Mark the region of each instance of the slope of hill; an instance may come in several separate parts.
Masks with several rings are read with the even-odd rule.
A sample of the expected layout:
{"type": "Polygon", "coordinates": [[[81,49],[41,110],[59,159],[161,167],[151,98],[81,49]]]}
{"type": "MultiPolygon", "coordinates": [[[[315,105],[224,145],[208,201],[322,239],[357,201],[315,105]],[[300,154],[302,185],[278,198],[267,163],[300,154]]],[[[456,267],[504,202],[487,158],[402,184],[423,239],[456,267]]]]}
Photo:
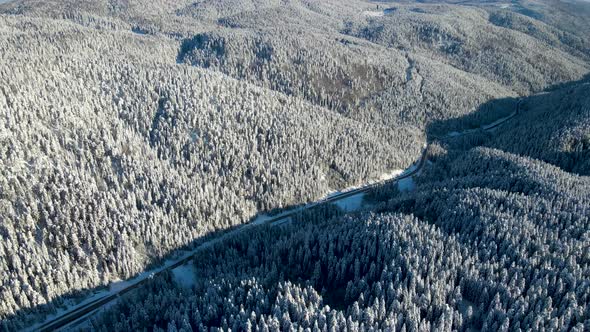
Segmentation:
{"type": "Polygon", "coordinates": [[[2,236],[0,266],[2,317],[24,308],[40,305],[70,291],[90,288],[138,273],[149,263],[205,234],[248,221],[258,212],[316,199],[330,191],[379,177],[384,171],[407,167],[419,155],[424,137],[415,129],[405,127],[392,130],[378,124],[359,123],[301,100],[234,80],[219,74],[177,64],[174,60],[178,43],[124,31],[97,31],[67,23],[30,18],[2,17],[0,105],[2,121],[0,139],[2,236]]]}
{"type": "MultiPolygon", "coordinates": [[[[432,163],[416,180],[416,189],[400,191],[397,184],[376,189],[370,198],[368,211],[341,216],[337,209],[301,218],[283,226],[259,229],[221,244],[194,260],[194,285],[186,288],[172,274],[154,281],[145,288],[94,319],[89,327],[99,330],[125,330],[131,328],[198,329],[217,327],[233,329],[320,329],[433,330],[437,329],[478,330],[584,330],[590,318],[587,304],[590,299],[590,250],[590,178],[566,172],[558,167],[530,157],[544,158],[560,147],[549,143],[561,137],[584,137],[590,133],[584,119],[589,105],[585,81],[565,85],[554,90],[525,98],[517,116],[489,134],[470,139],[469,135],[432,146],[429,159],[432,163]],[[475,142],[490,146],[503,147],[520,155],[491,148],[474,146],[475,142]],[[133,315],[140,310],[145,316],[133,315]]],[[[573,165],[584,166],[587,159],[582,155],[573,165]]]]}
{"type": "Polygon", "coordinates": [[[544,163],[487,148],[477,148],[454,157],[439,158],[431,170],[419,177],[416,191],[384,195],[382,190],[376,197],[383,202],[370,211],[344,216],[304,218],[289,225],[259,229],[227,241],[204,253],[194,261],[194,285],[187,288],[172,275],[152,281],[141,291],[127,298],[92,322],[92,329],[108,331],[121,331],[146,328],[198,330],[217,327],[234,330],[304,330],[308,328],[322,330],[505,330],[584,330],[590,316],[587,306],[590,296],[589,280],[590,256],[587,245],[590,238],[590,221],[588,217],[590,202],[590,182],[588,178],[569,174],[544,163]],[[449,169],[444,175],[438,169],[449,169]]]}
{"type": "MultiPolygon", "coordinates": [[[[331,108],[361,121],[383,121],[388,124],[407,123],[420,126],[431,121],[456,117],[469,113],[477,106],[491,99],[538,91],[556,82],[578,79],[589,70],[586,50],[590,44],[585,34],[573,34],[512,11],[486,7],[418,4],[384,4],[376,10],[375,5],[353,2],[344,4],[294,1],[282,6],[271,5],[242,11],[216,11],[215,20],[224,28],[198,34],[185,40],[179,56],[179,61],[220,71],[237,78],[280,91],[301,96],[314,103],[331,108]],[[539,26],[523,34],[524,23],[513,23],[517,18],[539,26]]],[[[207,5],[191,5],[186,15],[207,5]]]]}
{"type": "Polygon", "coordinates": [[[522,115],[519,119],[500,128],[498,132],[486,145],[499,148],[506,151],[539,159],[557,166],[566,171],[584,175],[590,175],[590,85],[586,80],[571,85],[524,99],[522,115]]]}
{"type": "Polygon", "coordinates": [[[399,6],[390,14],[366,22],[349,22],[343,32],[387,46],[412,51],[443,62],[491,81],[498,82],[520,93],[539,91],[556,81],[577,79],[580,72],[587,71],[585,48],[590,45],[587,39],[580,39],[581,49],[573,55],[561,50],[566,42],[538,39],[531,35],[520,32],[517,28],[500,26],[501,14],[516,15],[512,12],[498,11],[489,12],[486,8],[442,5],[429,5],[417,6],[413,4],[409,6],[399,6]]]}
{"type": "MultiPolygon", "coordinates": [[[[446,141],[447,146],[452,149],[470,147],[476,145],[482,145],[541,160],[559,167],[565,171],[583,175],[590,175],[589,157],[588,152],[590,148],[590,85],[586,76],[583,80],[556,86],[547,91],[522,98],[518,101],[514,99],[506,99],[487,105],[480,111],[461,118],[447,120],[433,123],[428,130],[434,135],[459,128],[472,127],[478,128],[487,122],[486,108],[497,109],[503,106],[508,110],[514,109],[518,103],[519,114],[508,122],[490,132],[482,132],[446,141]]],[[[510,113],[506,112],[505,117],[510,113]]]]}
{"type": "MultiPolygon", "coordinates": [[[[257,0],[147,1],[17,0],[0,4],[0,236],[0,316],[3,328],[23,327],[21,320],[31,312],[52,311],[71,295],[132,276],[174,251],[212,232],[243,224],[259,212],[307,202],[333,190],[375,179],[385,172],[406,167],[418,157],[432,125],[482,121],[499,117],[512,107],[516,97],[580,78],[588,73],[589,22],[582,19],[587,7],[568,3],[554,5],[540,1],[515,2],[503,9],[503,3],[432,4],[327,0],[261,1],[257,0]]],[[[454,166],[452,156],[468,156],[475,166],[490,163],[487,157],[466,155],[463,150],[475,143],[542,160],[578,174],[588,174],[588,85],[530,98],[523,103],[522,121],[500,129],[494,138],[484,136],[440,149],[441,182],[453,176],[443,171],[454,166]],[[525,137],[535,143],[520,148],[517,139],[525,137]]],[[[395,208],[382,218],[396,227],[406,219],[413,230],[432,222],[429,218],[401,216],[395,208]]],[[[431,325],[442,311],[463,310],[446,300],[439,300],[452,308],[426,305],[431,325]]],[[[422,309],[399,304],[385,310],[392,315],[399,308],[410,308],[413,323],[422,309]]],[[[554,207],[587,204],[583,188],[581,201],[559,201],[554,207]]],[[[554,185],[578,188],[586,178],[573,176],[577,180],[554,185]]],[[[560,312],[558,325],[574,326],[584,314],[569,322],[560,312]]],[[[367,232],[390,232],[386,230],[371,230],[372,220],[362,217],[367,232]]],[[[466,178],[464,182],[473,187],[486,178],[466,178]]],[[[469,300],[487,308],[489,299],[469,300]]],[[[418,248],[429,244],[416,240],[416,254],[423,255],[418,248]]],[[[222,313],[209,322],[222,324],[222,313]]],[[[495,154],[494,150],[479,149],[479,154],[495,154]]],[[[508,153],[493,160],[517,158],[508,153]]],[[[484,190],[482,197],[501,195],[484,190]]],[[[324,284],[317,283],[315,291],[321,293],[324,284]]],[[[526,183],[535,181],[518,173],[526,183]]],[[[363,287],[355,276],[354,287],[363,287]]],[[[470,321],[465,326],[484,324],[470,321]]]]}

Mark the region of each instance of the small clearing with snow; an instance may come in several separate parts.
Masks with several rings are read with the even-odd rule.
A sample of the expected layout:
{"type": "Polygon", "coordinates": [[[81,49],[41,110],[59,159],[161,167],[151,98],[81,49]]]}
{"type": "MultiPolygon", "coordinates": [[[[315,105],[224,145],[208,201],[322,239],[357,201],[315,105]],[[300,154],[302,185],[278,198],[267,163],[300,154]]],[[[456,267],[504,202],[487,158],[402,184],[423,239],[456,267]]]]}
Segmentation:
{"type": "Polygon", "coordinates": [[[399,170],[394,170],[390,172],[386,173],[384,173],[380,176],[379,181],[383,181],[392,179],[398,176],[404,172],[404,170],[397,169],[399,170]]]}
{"type": "Polygon", "coordinates": [[[408,177],[408,178],[401,179],[398,183],[398,189],[401,191],[412,191],[414,190],[416,186],[414,181],[412,177],[408,177]]]}
{"type": "Polygon", "coordinates": [[[194,265],[190,262],[182,265],[172,270],[173,275],[174,279],[177,283],[183,287],[187,288],[191,288],[192,286],[196,284],[196,273],[194,269],[194,265]]]}
{"type": "Polygon", "coordinates": [[[336,205],[344,212],[351,212],[359,210],[363,205],[363,199],[365,195],[365,193],[359,193],[359,194],[351,196],[335,202],[336,205]]]}

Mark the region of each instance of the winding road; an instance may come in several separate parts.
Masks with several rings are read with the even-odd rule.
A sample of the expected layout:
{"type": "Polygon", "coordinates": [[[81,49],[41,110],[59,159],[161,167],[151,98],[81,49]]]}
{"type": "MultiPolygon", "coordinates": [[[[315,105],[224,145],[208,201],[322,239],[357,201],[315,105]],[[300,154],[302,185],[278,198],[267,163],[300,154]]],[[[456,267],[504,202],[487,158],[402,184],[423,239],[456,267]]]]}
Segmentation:
{"type": "MultiPolygon", "coordinates": [[[[115,292],[109,293],[102,297],[71,309],[56,317],[49,320],[42,324],[31,327],[29,331],[54,331],[63,328],[67,328],[70,324],[79,323],[90,316],[99,309],[116,300],[120,297],[131,291],[140,287],[152,278],[165,273],[190,261],[198,251],[202,250],[239,233],[249,228],[264,225],[278,226],[289,220],[289,218],[305,210],[309,210],[326,204],[333,203],[358,194],[367,192],[376,187],[389,183],[394,183],[413,176],[420,172],[425,167],[430,142],[428,142],[417,162],[405,172],[394,178],[366,185],[357,189],[339,193],[328,198],[306,205],[302,207],[287,211],[277,216],[258,223],[254,222],[240,226],[202,244],[194,249],[188,254],[174,262],[164,266],[147,275],[132,282],[127,286],[115,292]]],[[[490,124],[476,129],[469,130],[435,139],[439,140],[444,140],[483,131],[490,131],[508,121],[518,115],[520,110],[521,101],[519,100],[513,113],[490,124]]]]}

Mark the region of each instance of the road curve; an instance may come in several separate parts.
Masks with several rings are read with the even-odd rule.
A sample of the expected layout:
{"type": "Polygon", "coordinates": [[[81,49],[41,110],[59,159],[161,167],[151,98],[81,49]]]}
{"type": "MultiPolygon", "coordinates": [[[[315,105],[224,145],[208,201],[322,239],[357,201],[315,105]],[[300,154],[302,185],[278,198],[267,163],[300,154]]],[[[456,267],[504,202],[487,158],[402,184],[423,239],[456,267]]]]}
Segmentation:
{"type": "MultiPolygon", "coordinates": [[[[376,187],[389,183],[393,183],[413,176],[418,173],[424,168],[427,158],[427,153],[431,143],[429,142],[423,150],[419,159],[415,164],[414,169],[405,172],[395,178],[373,183],[362,187],[345,192],[339,193],[333,196],[283,214],[267,220],[260,224],[255,224],[251,223],[242,225],[218,237],[203,243],[193,250],[191,254],[180,259],[172,264],[159,269],[149,276],[134,283],[118,291],[75,308],[39,326],[34,326],[29,330],[42,331],[53,331],[65,327],[69,324],[85,318],[91,313],[131,291],[145,284],[149,279],[165,273],[192,260],[194,256],[197,252],[213,245],[248,228],[257,226],[263,224],[269,225],[280,224],[294,215],[299,213],[303,210],[309,210],[326,204],[335,202],[357,194],[367,192],[376,187]]],[[[467,135],[476,132],[485,131],[489,131],[499,126],[513,118],[519,114],[521,101],[519,100],[516,106],[515,112],[508,116],[497,121],[486,127],[482,127],[477,130],[473,130],[464,132],[459,135],[445,137],[445,139],[467,135]]]]}

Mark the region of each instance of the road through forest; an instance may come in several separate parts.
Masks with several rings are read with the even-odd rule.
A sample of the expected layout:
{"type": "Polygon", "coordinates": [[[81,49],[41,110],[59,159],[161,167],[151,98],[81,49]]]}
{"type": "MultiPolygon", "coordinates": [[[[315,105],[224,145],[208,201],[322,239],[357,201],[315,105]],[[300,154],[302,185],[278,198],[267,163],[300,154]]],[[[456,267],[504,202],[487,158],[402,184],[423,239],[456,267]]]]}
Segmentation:
{"type": "MultiPolygon", "coordinates": [[[[78,306],[73,307],[57,316],[49,319],[45,322],[29,328],[30,331],[52,331],[68,327],[74,324],[80,324],[93,313],[111,303],[127,293],[142,286],[150,279],[165,273],[191,261],[197,252],[211,246],[252,227],[264,225],[278,226],[288,221],[293,216],[305,210],[309,210],[330,203],[334,203],[355,195],[368,192],[375,187],[409,178],[420,172],[425,167],[430,141],[425,146],[419,159],[412,166],[395,178],[369,184],[356,189],[336,194],[332,196],[282,213],[271,218],[242,225],[235,228],[198,246],[178,259],[150,272],[144,273],[130,281],[128,285],[117,290],[106,293],[101,297],[78,306]]],[[[442,137],[436,137],[435,140],[445,140],[482,131],[490,131],[513,118],[519,114],[521,101],[518,101],[514,112],[508,116],[476,129],[472,129],[461,132],[452,133],[442,137]]]]}

